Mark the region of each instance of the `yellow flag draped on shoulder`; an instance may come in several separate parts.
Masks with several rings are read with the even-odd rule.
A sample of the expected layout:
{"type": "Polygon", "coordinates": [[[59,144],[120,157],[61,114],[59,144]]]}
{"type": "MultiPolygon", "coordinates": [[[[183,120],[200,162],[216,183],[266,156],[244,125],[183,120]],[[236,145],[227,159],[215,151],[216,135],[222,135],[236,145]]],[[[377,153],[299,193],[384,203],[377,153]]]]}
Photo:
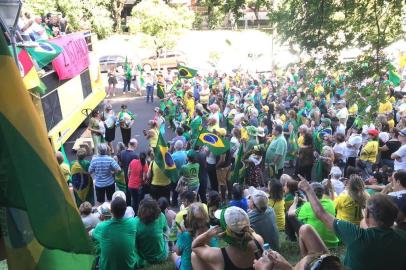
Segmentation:
{"type": "Polygon", "coordinates": [[[69,191],[48,139],[46,130],[23,83],[18,69],[8,49],[3,33],[0,33],[0,140],[3,144],[0,148],[0,207],[1,228],[6,250],[8,269],[16,269],[20,270],[31,269],[91,269],[94,258],[88,237],[72,197],[69,191]]]}

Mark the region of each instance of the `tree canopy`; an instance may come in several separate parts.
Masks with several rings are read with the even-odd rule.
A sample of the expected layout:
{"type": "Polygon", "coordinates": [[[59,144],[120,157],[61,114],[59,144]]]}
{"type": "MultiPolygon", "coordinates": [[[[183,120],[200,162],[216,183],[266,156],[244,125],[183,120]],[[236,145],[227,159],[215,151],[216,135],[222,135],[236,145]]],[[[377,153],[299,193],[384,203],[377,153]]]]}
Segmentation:
{"type": "Polygon", "coordinates": [[[132,18],[130,22],[130,33],[140,33],[144,34],[144,44],[148,44],[148,46],[153,48],[158,56],[162,49],[170,49],[174,47],[179,36],[185,29],[191,29],[194,18],[194,14],[186,8],[184,7],[177,8],[171,7],[161,0],[143,0],[132,9],[132,18]]]}

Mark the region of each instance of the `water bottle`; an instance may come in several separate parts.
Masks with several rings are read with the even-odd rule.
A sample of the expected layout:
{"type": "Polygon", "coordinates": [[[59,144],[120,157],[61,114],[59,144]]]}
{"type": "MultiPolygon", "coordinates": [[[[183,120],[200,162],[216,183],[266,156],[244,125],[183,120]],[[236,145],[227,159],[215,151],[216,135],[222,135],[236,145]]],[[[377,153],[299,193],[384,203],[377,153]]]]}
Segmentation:
{"type": "Polygon", "coordinates": [[[271,249],[269,243],[265,243],[263,246],[263,256],[268,256],[268,254],[271,249]]]}

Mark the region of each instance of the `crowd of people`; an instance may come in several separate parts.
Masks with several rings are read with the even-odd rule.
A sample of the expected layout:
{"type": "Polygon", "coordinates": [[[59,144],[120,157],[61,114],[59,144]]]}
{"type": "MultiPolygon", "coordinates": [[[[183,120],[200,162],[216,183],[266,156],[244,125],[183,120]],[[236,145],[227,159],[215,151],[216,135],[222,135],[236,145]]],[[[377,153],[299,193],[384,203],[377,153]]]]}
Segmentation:
{"type": "MultiPolygon", "coordinates": [[[[79,150],[71,168],[79,164],[82,170],[69,171],[63,164],[63,157],[58,159],[73,190],[85,226],[97,246],[99,269],[132,269],[163,262],[171,258],[177,269],[386,269],[400,270],[406,269],[406,258],[402,255],[406,242],[406,110],[406,83],[403,79],[399,85],[393,85],[384,73],[378,82],[387,86],[387,99],[380,103],[374,123],[360,123],[357,119],[359,112],[357,101],[348,99],[348,91],[355,91],[337,76],[329,75],[322,78],[303,68],[289,68],[283,76],[274,74],[254,75],[237,72],[232,75],[213,73],[197,76],[189,80],[158,74],[157,81],[163,83],[165,95],[144,133],[150,148],[139,150],[137,140],[131,137],[131,131],[136,117],[123,105],[117,115],[107,103],[104,112],[94,112],[89,126],[95,146],[95,154],[89,163],[84,158],[84,151],[79,150]],[[170,177],[157,159],[157,155],[163,151],[158,142],[161,135],[168,138],[171,128],[175,133],[168,143],[168,154],[176,167],[176,177],[170,177]],[[300,248],[301,259],[295,266],[291,265],[281,252],[280,237],[296,242],[300,248]],[[213,153],[207,146],[196,143],[203,127],[211,137],[229,142],[220,154],[213,153]],[[123,142],[113,145],[116,126],[121,128],[123,142]],[[345,246],[345,255],[341,258],[333,253],[340,244],[345,246]],[[94,203],[93,184],[97,202],[94,203]]],[[[146,102],[153,96],[150,89],[146,102]]]]}

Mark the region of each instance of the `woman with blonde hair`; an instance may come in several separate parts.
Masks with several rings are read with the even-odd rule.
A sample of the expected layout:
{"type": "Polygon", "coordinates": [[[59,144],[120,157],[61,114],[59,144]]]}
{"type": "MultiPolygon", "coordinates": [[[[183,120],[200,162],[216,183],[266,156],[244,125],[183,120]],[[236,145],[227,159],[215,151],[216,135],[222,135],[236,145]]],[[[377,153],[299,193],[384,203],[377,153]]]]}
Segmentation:
{"type": "MultiPolygon", "coordinates": [[[[179,234],[178,239],[174,248],[174,252],[176,252],[172,254],[172,259],[175,263],[176,269],[187,270],[191,270],[192,268],[191,256],[192,256],[192,240],[201,234],[206,232],[210,228],[209,221],[209,217],[207,212],[203,204],[197,202],[190,205],[188,209],[184,224],[187,231],[184,231],[179,234]]],[[[217,245],[216,238],[211,238],[209,245],[213,247],[217,245]]]]}
{"type": "Polygon", "coordinates": [[[349,179],[346,186],[346,190],[339,195],[334,201],[334,205],[336,210],[336,215],[337,219],[344,220],[350,222],[354,224],[359,225],[362,218],[362,209],[364,209],[366,204],[366,200],[368,199],[368,195],[365,191],[365,185],[363,179],[358,175],[352,174],[349,179]]]}

